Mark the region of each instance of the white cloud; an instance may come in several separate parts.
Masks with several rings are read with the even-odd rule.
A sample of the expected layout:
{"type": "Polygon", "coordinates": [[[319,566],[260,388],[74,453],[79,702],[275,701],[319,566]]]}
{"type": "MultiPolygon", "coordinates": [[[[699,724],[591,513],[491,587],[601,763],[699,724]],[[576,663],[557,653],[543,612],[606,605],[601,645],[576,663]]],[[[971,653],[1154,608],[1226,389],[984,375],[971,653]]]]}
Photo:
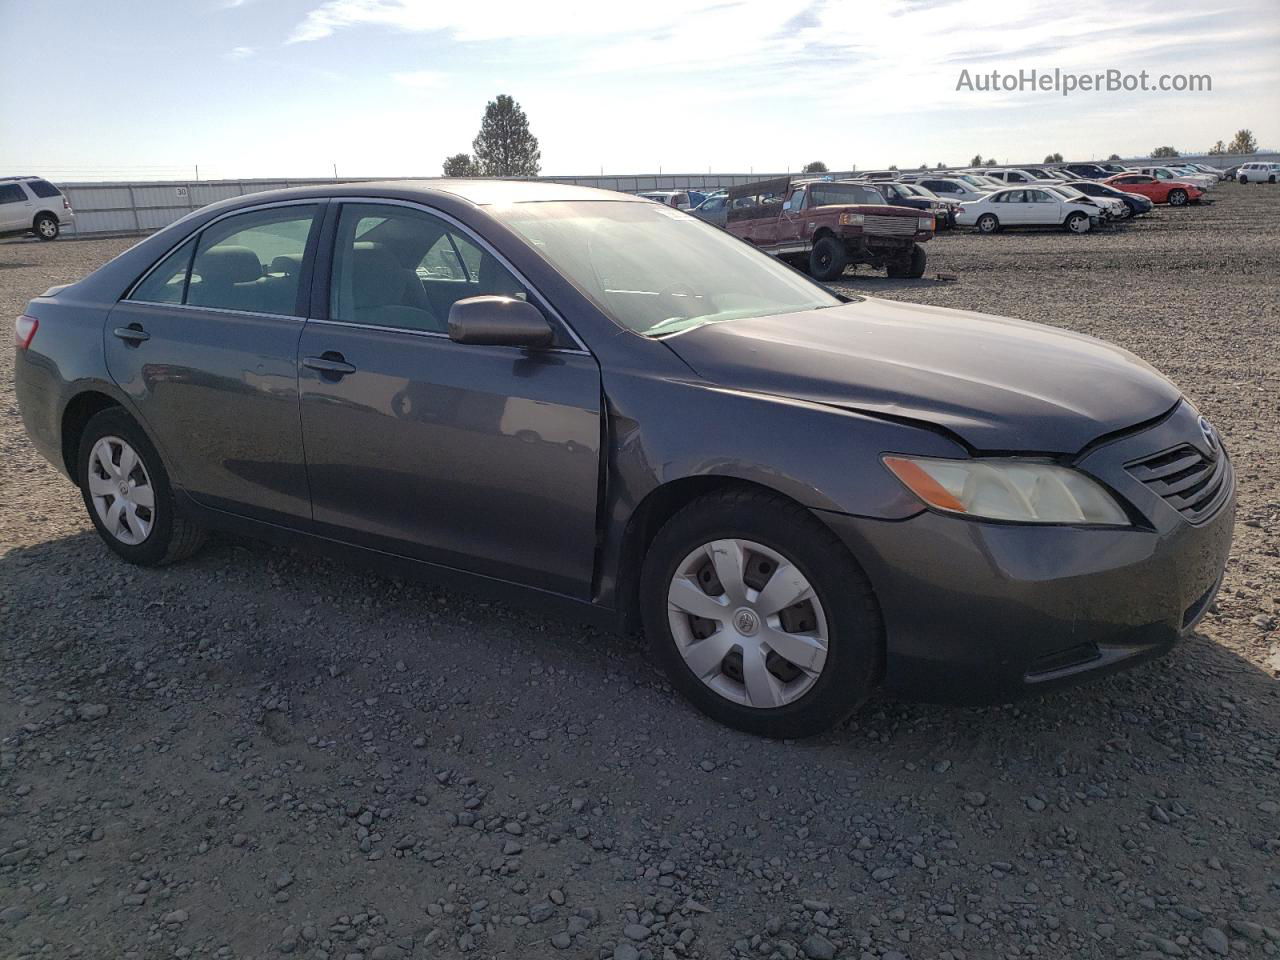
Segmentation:
{"type": "Polygon", "coordinates": [[[256,48],[245,46],[238,46],[231,49],[227,54],[228,58],[235,60],[241,60],[254,56],[256,52],[256,48]]]}

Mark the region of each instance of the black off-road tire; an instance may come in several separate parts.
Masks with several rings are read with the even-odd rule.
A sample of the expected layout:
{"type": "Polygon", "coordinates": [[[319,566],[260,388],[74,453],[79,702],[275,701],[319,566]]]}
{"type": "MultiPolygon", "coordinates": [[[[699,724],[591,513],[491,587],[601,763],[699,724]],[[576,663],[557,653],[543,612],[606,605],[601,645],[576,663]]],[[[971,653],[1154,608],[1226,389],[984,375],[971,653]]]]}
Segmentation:
{"type": "Polygon", "coordinates": [[[849,263],[849,257],[844,243],[834,236],[827,235],[818,239],[811,250],[808,271],[813,278],[824,281],[833,281],[841,277],[849,263]]]}
{"type": "Polygon", "coordinates": [[[661,665],[673,686],[703,712],[723,724],[754,734],[776,738],[799,738],[822,733],[847,717],[865,701],[882,677],[885,641],[881,615],[869,580],[838,537],[808,510],[791,501],[763,491],[742,488],[706,495],[685,506],[662,527],[649,547],[642,566],[640,600],[643,628],[657,662],[661,665]],[[827,659],[814,685],[798,699],[777,708],[755,708],[726,699],[703,682],[689,668],[679,650],[668,617],[668,590],[682,560],[700,546],[715,540],[734,538],[754,541],[786,557],[812,585],[828,621],[827,659]]]}
{"type": "Polygon", "coordinates": [[[901,278],[918,279],[924,276],[927,264],[927,255],[925,249],[920,244],[913,244],[909,260],[896,262],[887,266],[887,275],[891,278],[901,278]]]}
{"type": "Polygon", "coordinates": [[[77,459],[76,481],[80,486],[87,512],[97,531],[108,547],[128,562],[141,566],[160,566],[176,562],[192,555],[202,546],[206,538],[206,531],[180,508],[161,457],[145,433],[125,410],[119,407],[109,407],[90,419],[81,436],[77,459]],[[133,447],[142,462],[154,493],[154,507],[152,527],[145,539],[136,544],[124,543],[107,530],[95,507],[89,484],[90,457],[95,445],[102,437],[118,437],[133,447]]]}

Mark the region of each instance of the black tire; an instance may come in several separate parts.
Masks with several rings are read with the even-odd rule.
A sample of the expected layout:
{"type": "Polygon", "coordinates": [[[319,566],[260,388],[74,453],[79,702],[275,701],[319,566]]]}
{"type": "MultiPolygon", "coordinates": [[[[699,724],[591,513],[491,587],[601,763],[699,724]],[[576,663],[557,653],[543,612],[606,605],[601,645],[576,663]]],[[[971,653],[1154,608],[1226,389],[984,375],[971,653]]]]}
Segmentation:
{"type": "Polygon", "coordinates": [[[36,237],[42,241],[52,241],[58,238],[60,231],[60,224],[56,217],[47,213],[41,213],[33,220],[33,231],[36,237]]]}
{"type": "Polygon", "coordinates": [[[850,260],[844,243],[834,236],[827,235],[818,239],[811,251],[809,261],[809,273],[813,278],[824,281],[833,281],[842,276],[850,260]]]}
{"type": "Polygon", "coordinates": [[[1168,203],[1172,206],[1182,206],[1186,205],[1189,199],[1187,192],[1181,189],[1175,189],[1170,191],[1168,198],[1168,203]]]}
{"type": "Polygon", "coordinates": [[[648,549],[642,569],[640,593],[642,623],[655,658],[677,690],[708,716],[735,729],[773,738],[800,738],[823,732],[847,717],[866,700],[883,674],[884,632],[877,602],[867,578],[837,536],[803,507],[765,491],[735,489],[700,497],[681,510],[663,526],[648,549]],[[799,698],[778,708],[756,708],[735,702],[717,693],[692,672],[679,650],[668,619],[668,592],[682,560],[703,544],[730,537],[753,541],[786,557],[812,585],[825,613],[828,630],[827,658],[813,686],[799,698]]]}
{"type": "Polygon", "coordinates": [[[980,216],[976,222],[976,228],[981,233],[991,234],[997,232],[1000,228],[1000,224],[998,218],[993,214],[987,213],[980,216]]]}
{"type": "Polygon", "coordinates": [[[98,413],[89,420],[81,437],[77,460],[77,480],[91,521],[107,546],[124,559],[139,566],[160,566],[184,559],[198,550],[206,538],[205,530],[179,509],[164,464],[149,438],[129,414],[119,407],[112,407],[98,413]],[[151,486],[154,500],[150,532],[137,544],[125,543],[107,528],[100,516],[90,489],[90,460],[95,444],[104,437],[116,437],[128,443],[136,452],[151,486]]]}
{"type": "Polygon", "coordinates": [[[887,268],[887,274],[889,278],[908,278],[917,279],[923,276],[927,262],[927,256],[923,247],[914,243],[908,259],[891,263],[887,268]]]}

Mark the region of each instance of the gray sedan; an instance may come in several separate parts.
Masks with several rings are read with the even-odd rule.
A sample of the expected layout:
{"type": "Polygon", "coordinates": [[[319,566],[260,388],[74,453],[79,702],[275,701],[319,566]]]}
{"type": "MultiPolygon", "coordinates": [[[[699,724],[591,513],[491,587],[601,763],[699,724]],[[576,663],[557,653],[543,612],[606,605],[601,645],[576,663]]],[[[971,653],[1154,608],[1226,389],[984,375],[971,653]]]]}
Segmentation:
{"type": "Polygon", "coordinates": [[[107,547],[132,564],[159,565],[189,556],[214,527],[315,546],[391,568],[562,604],[624,630],[641,625],[672,684],[719,721],[769,736],[811,735],[843,719],[879,685],[901,695],[970,702],[1002,700],[1107,673],[1169,650],[1211,604],[1231,545],[1233,469],[1217,433],[1172,383],[1130,353],[1085,336],[1007,319],[837,294],[686,213],[620,194],[543,183],[468,181],[311,187],[240,197],[193,212],[80,281],[35,298],[16,322],[16,391],[30,440],[76,484],[107,547]]]}

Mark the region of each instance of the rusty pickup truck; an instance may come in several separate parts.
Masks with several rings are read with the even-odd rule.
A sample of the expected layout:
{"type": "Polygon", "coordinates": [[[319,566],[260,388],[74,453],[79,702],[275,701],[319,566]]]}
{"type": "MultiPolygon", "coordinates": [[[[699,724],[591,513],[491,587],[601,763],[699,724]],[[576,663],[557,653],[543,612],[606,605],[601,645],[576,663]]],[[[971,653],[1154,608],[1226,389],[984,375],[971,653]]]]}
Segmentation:
{"type": "Polygon", "coordinates": [[[732,234],[823,281],[837,280],[849,265],[861,263],[886,268],[890,278],[920,278],[925,271],[926,255],[922,244],[934,237],[935,218],[912,209],[888,205],[872,184],[847,181],[801,180],[785,177],[730,187],[727,196],[726,229],[732,234]]]}

